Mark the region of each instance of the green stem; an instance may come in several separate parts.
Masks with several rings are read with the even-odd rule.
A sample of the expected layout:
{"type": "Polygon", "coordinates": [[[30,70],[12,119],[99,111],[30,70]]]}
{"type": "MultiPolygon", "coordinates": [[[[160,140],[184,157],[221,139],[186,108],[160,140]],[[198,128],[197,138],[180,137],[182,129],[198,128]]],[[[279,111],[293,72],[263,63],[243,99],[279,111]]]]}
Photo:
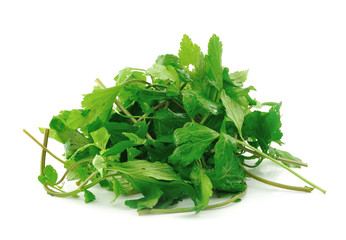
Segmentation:
{"type": "Polygon", "coordinates": [[[211,114],[206,114],[200,122],[201,125],[203,125],[210,115],[211,114]]]}
{"type": "MultiPolygon", "coordinates": [[[[44,173],[45,164],[46,156],[46,150],[44,149],[42,149],[41,158],[40,171],[40,175],[43,175],[44,173]]],[[[44,131],[44,135],[43,146],[47,146],[48,142],[49,134],[49,130],[47,127],[44,131]]]]}
{"type": "MultiPolygon", "coordinates": [[[[164,209],[147,209],[141,210],[137,213],[140,215],[143,215],[153,213],[178,213],[189,212],[193,212],[195,211],[195,207],[185,207],[187,208],[182,208],[164,209]]],[[[223,202],[206,206],[204,209],[205,210],[221,207],[229,204],[235,201],[244,195],[246,191],[246,188],[244,191],[239,193],[231,198],[223,202]]]]}
{"type": "Polygon", "coordinates": [[[235,139],[235,141],[239,144],[247,147],[264,157],[272,161],[278,165],[282,167],[308,184],[313,187],[325,194],[326,192],[327,191],[323,189],[305,178],[290,168],[279,161],[262,152],[256,148],[253,147],[247,143],[246,142],[235,139]]]}
{"type": "MultiPolygon", "coordinates": [[[[137,123],[137,121],[132,115],[123,105],[119,100],[115,98],[114,101],[114,102],[121,110],[122,111],[128,116],[131,121],[135,124],[137,123]]],[[[100,88],[104,89],[107,87],[98,79],[95,80],[95,81],[100,87],[100,88]]],[[[146,81],[140,80],[131,80],[128,82],[124,84],[128,84],[132,82],[140,82],[147,83],[146,81]]],[[[154,140],[148,132],[146,135],[147,139],[154,140]]],[[[150,84],[149,82],[148,84],[150,84]]]]}
{"type": "MultiPolygon", "coordinates": [[[[280,157],[276,159],[279,160],[282,162],[290,163],[293,164],[301,166],[308,167],[308,164],[303,162],[298,162],[293,160],[282,158],[281,159],[280,157]]],[[[241,145],[238,145],[238,149],[239,148],[245,151],[255,155],[258,157],[262,157],[263,156],[254,151],[246,148],[241,145]]]]}
{"type": "Polygon", "coordinates": [[[54,158],[63,164],[65,164],[65,162],[59,158],[50,151],[36,139],[28,132],[24,129],[23,128],[23,132],[26,134],[35,142],[45,151],[48,153],[54,158]]]}
{"type": "Polygon", "coordinates": [[[83,159],[85,160],[81,160],[77,162],[72,165],[66,170],[64,174],[58,182],[56,182],[56,185],[60,184],[66,177],[69,172],[74,168],[79,165],[83,163],[92,161],[94,159],[83,159]]]}
{"type": "Polygon", "coordinates": [[[293,186],[282,184],[264,179],[252,173],[246,169],[242,166],[241,166],[244,170],[247,175],[252,178],[263,183],[267,184],[272,186],[281,188],[286,189],[300,191],[310,192],[314,189],[313,188],[307,187],[301,187],[293,186]]]}

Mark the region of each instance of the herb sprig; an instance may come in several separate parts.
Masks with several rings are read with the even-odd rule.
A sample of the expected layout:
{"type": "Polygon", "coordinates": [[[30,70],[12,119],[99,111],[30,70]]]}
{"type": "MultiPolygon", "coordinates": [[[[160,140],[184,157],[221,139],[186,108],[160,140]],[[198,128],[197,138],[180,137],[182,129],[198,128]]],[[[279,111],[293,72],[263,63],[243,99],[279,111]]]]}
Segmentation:
{"type": "Polygon", "coordinates": [[[293,190],[309,192],[316,188],[325,194],[325,190],[305,178],[292,169],[308,165],[289,153],[273,147],[273,142],[281,146],[282,137],[280,115],[281,103],[262,103],[250,97],[250,92],[256,89],[252,86],[244,87],[249,70],[230,72],[229,68],[222,66],[222,43],[216,35],[211,36],[208,45],[208,54],[203,54],[199,46],[193,43],[186,34],[181,42],[178,56],[170,54],[160,55],[150,69],[124,68],[115,78],[115,86],[108,88],[97,78],[97,85],[91,93],[84,95],[81,109],[66,110],[53,117],[48,128],[39,128],[44,134],[43,145],[24,129],[24,132],[42,147],[41,165],[39,179],[49,195],[61,197],[78,197],[82,192],[86,203],[94,201],[97,197],[91,192],[91,188],[98,184],[103,188],[114,192],[114,201],[121,195],[140,193],[144,196],[138,199],[125,201],[126,206],[139,210],[139,214],[198,211],[222,206],[237,201],[245,194],[247,177],[277,187],[293,190]],[[266,158],[291,173],[309,185],[304,187],[292,186],[274,182],[255,175],[249,169],[259,167],[266,158]],[[48,137],[61,142],[66,149],[62,160],[47,149],[48,137]],[[57,171],[51,165],[45,165],[46,153],[52,156],[67,169],[59,180],[57,171]],[[208,204],[212,194],[229,193],[232,197],[224,202],[216,204],[208,204]],[[184,208],[170,207],[185,198],[191,198],[195,206],[184,208]],[[76,182],[77,188],[71,191],[63,190],[63,184],[66,180],[76,182]],[[269,107],[268,111],[260,111],[265,107],[269,107]]]}

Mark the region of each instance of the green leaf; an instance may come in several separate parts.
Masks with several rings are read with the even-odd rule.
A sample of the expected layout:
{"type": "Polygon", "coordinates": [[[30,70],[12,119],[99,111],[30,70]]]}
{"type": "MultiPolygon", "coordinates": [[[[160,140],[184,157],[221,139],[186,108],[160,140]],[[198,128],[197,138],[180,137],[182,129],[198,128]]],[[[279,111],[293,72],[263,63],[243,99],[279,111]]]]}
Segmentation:
{"type": "Polygon", "coordinates": [[[267,152],[269,148],[269,144],[273,141],[278,142],[276,143],[281,143],[280,140],[283,134],[280,129],[281,128],[280,111],[281,103],[274,105],[268,112],[253,111],[245,116],[244,122],[243,135],[245,139],[250,138],[256,139],[261,147],[262,151],[267,152]]]}
{"type": "Polygon", "coordinates": [[[141,192],[143,193],[144,197],[139,199],[131,200],[126,200],[124,204],[132,208],[136,208],[139,210],[143,209],[144,208],[153,208],[158,202],[163,193],[158,186],[154,185],[150,185],[150,186],[147,185],[145,190],[144,191],[142,186],[141,192]]]}
{"type": "Polygon", "coordinates": [[[168,161],[168,157],[172,154],[175,149],[175,145],[172,143],[171,142],[167,143],[160,142],[157,140],[153,142],[154,143],[144,145],[146,150],[147,150],[148,157],[148,161],[153,162],[159,161],[160,162],[166,162],[168,161]]]}
{"type": "MultiPolygon", "coordinates": [[[[271,147],[269,147],[269,154],[271,157],[278,158],[282,158],[292,160],[298,162],[304,162],[299,158],[294,156],[288,152],[283,150],[281,150],[271,147]]],[[[284,164],[292,168],[301,168],[300,165],[285,162],[281,162],[284,164]]]]}
{"type": "Polygon", "coordinates": [[[183,38],[180,44],[179,56],[181,65],[188,67],[191,63],[195,68],[198,68],[200,64],[201,58],[205,57],[204,56],[199,46],[193,43],[191,39],[185,34],[184,34],[183,38]]]}
{"type": "Polygon", "coordinates": [[[117,155],[121,153],[127,149],[128,148],[139,145],[139,144],[136,143],[132,141],[128,140],[124,140],[124,141],[119,142],[112,147],[106,150],[106,151],[101,155],[105,157],[117,155]]]}
{"type": "Polygon", "coordinates": [[[185,123],[189,121],[190,120],[186,114],[184,113],[176,113],[171,110],[169,108],[165,109],[161,109],[154,112],[153,117],[155,117],[153,121],[154,123],[154,129],[155,133],[158,138],[163,137],[168,137],[173,140],[173,134],[175,130],[175,129],[183,127],[185,123]]]}
{"type": "Polygon", "coordinates": [[[244,70],[242,71],[237,71],[233,73],[230,73],[229,75],[230,79],[235,86],[242,87],[244,82],[247,80],[248,71],[250,70],[244,70]]]}
{"type": "Polygon", "coordinates": [[[234,154],[237,150],[237,144],[234,138],[227,134],[223,133],[221,133],[218,141],[215,145],[215,172],[218,174],[223,174],[228,172],[234,158],[234,154]]]}
{"type": "Polygon", "coordinates": [[[191,82],[192,80],[190,76],[187,72],[180,64],[180,59],[176,56],[171,54],[167,54],[165,55],[161,55],[157,58],[155,63],[158,64],[160,64],[166,66],[172,66],[175,70],[179,76],[180,80],[186,82],[191,82]]]}
{"type": "Polygon", "coordinates": [[[114,101],[119,92],[124,86],[125,85],[121,85],[113,87],[104,89],[96,89],[91,93],[84,95],[84,98],[82,102],[82,106],[86,109],[89,110],[86,116],[87,122],[90,123],[94,122],[95,120],[99,119],[103,122],[105,122],[109,120],[112,110],[114,101]]]}
{"type": "Polygon", "coordinates": [[[110,135],[105,127],[103,127],[95,131],[90,133],[91,136],[94,141],[95,145],[101,149],[106,149],[107,144],[109,139],[111,135],[110,135]]]}
{"type": "Polygon", "coordinates": [[[70,128],[66,126],[59,116],[54,116],[50,122],[49,126],[51,130],[53,130],[57,136],[58,137],[54,139],[60,140],[64,145],[65,143],[66,157],[68,158],[79,148],[85,145],[90,143],[90,141],[82,134],[78,131],[70,128]]]}
{"type": "Polygon", "coordinates": [[[180,178],[175,172],[171,166],[165,163],[156,162],[152,163],[145,160],[137,160],[133,161],[120,163],[114,163],[113,169],[122,173],[130,176],[134,178],[143,180],[151,182],[156,179],[157,180],[163,180],[167,181],[180,180],[180,178]]]}
{"type": "MultiPolygon", "coordinates": [[[[143,71],[138,71],[137,69],[128,67],[123,69],[122,69],[114,79],[116,83],[116,87],[127,82],[131,80],[139,80],[146,81],[146,77],[143,71]]],[[[127,101],[129,96],[128,95],[125,91],[119,91],[118,98],[125,106],[129,103],[127,101]]],[[[138,88],[143,88],[147,85],[146,84],[141,82],[135,82],[131,83],[131,86],[138,88]]]]}
{"type": "Polygon", "coordinates": [[[207,127],[195,123],[191,123],[183,128],[179,128],[175,130],[174,135],[175,145],[176,143],[177,147],[173,153],[169,158],[169,163],[170,163],[178,167],[180,165],[183,167],[185,167],[193,162],[193,161],[198,160],[201,158],[204,152],[211,142],[217,138],[219,134],[213,130],[207,127]]]}
{"type": "Polygon", "coordinates": [[[112,189],[115,195],[114,199],[112,200],[113,204],[116,200],[121,194],[125,193],[124,189],[123,189],[122,185],[117,178],[113,177],[112,178],[112,189]]]}
{"type": "Polygon", "coordinates": [[[153,79],[154,77],[153,83],[159,83],[159,84],[163,83],[168,85],[167,87],[167,91],[172,93],[171,94],[167,94],[172,96],[177,95],[179,95],[180,91],[180,79],[178,74],[174,67],[170,65],[165,66],[160,64],[154,64],[153,66],[146,71],[153,79]],[[169,82],[165,82],[166,79],[169,82]]]}
{"type": "Polygon", "coordinates": [[[195,208],[196,212],[198,212],[205,208],[208,204],[209,203],[209,199],[212,195],[213,193],[212,188],[213,186],[209,178],[205,173],[204,170],[196,165],[196,166],[193,167],[190,177],[191,177],[191,181],[193,184],[197,193],[197,197],[195,200],[195,208]]]}
{"type": "Polygon", "coordinates": [[[85,111],[85,110],[78,109],[74,109],[70,111],[62,111],[59,113],[58,118],[69,128],[73,130],[75,130],[79,128],[82,128],[86,126],[85,115],[84,117],[85,111]]]}
{"type": "Polygon", "coordinates": [[[237,128],[240,135],[242,135],[242,131],[241,131],[244,120],[244,112],[241,106],[235,100],[231,98],[226,94],[225,90],[222,90],[221,93],[221,99],[226,111],[226,115],[232,120],[237,128]]]}
{"type": "Polygon", "coordinates": [[[95,195],[91,192],[85,189],[84,192],[84,199],[85,203],[89,203],[95,200],[96,199],[95,195]]]}
{"type": "Polygon", "coordinates": [[[240,161],[236,154],[237,150],[237,144],[234,138],[227,134],[221,133],[218,141],[215,145],[215,157],[214,155],[215,163],[215,171],[208,171],[207,174],[212,182],[214,187],[218,190],[230,192],[237,192],[245,190],[245,172],[240,166],[240,161]]]}
{"type": "Polygon", "coordinates": [[[113,143],[111,144],[115,144],[121,141],[129,139],[126,136],[122,134],[123,132],[134,133],[139,129],[131,124],[123,122],[106,122],[104,125],[110,135],[110,141],[113,143]]]}
{"type": "Polygon", "coordinates": [[[207,74],[209,77],[209,83],[213,85],[218,91],[221,91],[223,87],[223,78],[222,57],[222,44],[220,40],[219,41],[219,37],[214,34],[210,39],[208,45],[208,55],[206,55],[206,68],[207,74]]]}
{"type": "Polygon", "coordinates": [[[162,80],[168,80],[172,82],[179,81],[179,77],[177,73],[172,66],[168,65],[169,66],[165,66],[160,64],[154,64],[153,66],[146,71],[146,73],[150,75],[151,77],[156,78],[162,80]]]}
{"type": "Polygon", "coordinates": [[[193,89],[188,89],[183,92],[183,103],[184,107],[191,118],[191,120],[195,118],[197,114],[201,114],[203,115],[207,114],[218,115],[223,113],[223,108],[222,104],[215,101],[211,100],[206,97],[202,95],[202,93],[191,90],[193,89]]]}
{"type": "Polygon", "coordinates": [[[56,184],[58,177],[58,175],[56,171],[51,165],[47,165],[43,170],[43,174],[38,177],[38,180],[43,184],[47,184],[51,186],[54,186],[56,184]]]}
{"type": "Polygon", "coordinates": [[[131,133],[127,133],[125,132],[122,134],[129,138],[129,140],[133,142],[138,145],[140,145],[145,144],[146,140],[146,139],[141,138],[136,135],[137,134],[131,133]]]}
{"type": "Polygon", "coordinates": [[[105,159],[100,155],[96,155],[93,160],[92,163],[95,168],[101,173],[101,176],[105,175],[104,174],[104,170],[107,166],[106,165],[105,159]]]}

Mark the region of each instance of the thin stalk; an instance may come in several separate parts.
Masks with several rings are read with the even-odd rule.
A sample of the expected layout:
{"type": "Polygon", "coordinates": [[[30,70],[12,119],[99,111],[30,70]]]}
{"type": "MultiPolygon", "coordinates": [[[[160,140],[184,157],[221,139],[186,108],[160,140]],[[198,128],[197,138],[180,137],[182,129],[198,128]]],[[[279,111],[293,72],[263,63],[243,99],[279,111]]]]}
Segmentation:
{"type": "MultiPolygon", "coordinates": [[[[277,158],[277,160],[281,160],[279,161],[289,163],[302,166],[307,167],[308,167],[308,164],[303,162],[299,162],[292,160],[284,158],[279,158],[281,157],[277,158]]],[[[262,155],[257,153],[257,152],[250,149],[243,147],[245,146],[239,145],[238,144],[238,148],[239,148],[245,151],[255,155],[259,157],[262,157],[262,155]]]]}
{"type": "MultiPolygon", "coordinates": [[[[156,110],[164,106],[165,106],[167,101],[164,101],[154,107],[153,109],[156,110]]],[[[138,121],[142,121],[143,119],[147,118],[148,114],[145,113],[145,114],[138,119],[138,121]]]]}
{"type": "Polygon", "coordinates": [[[100,182],[101,181],[108,178],[109,177],[113,176],[117,176],[119,174],[115,173],[117,174],[110,174],[103,177],[97,179],[89,184],[83,186],[83,188],[79,187],[78,188],[78,189],[68,192],[57,192],[52,190],[49,186],[45,185],[44,186],[44,187],[48,194],[58,197],[66,197],[73,196],[81,192],[94,186],[100,182]]]}
{"type": "MultiPolygon", "coordinates": [[[[44,149],[42,149],[41,157],[40,170],[40,175],[42,175],[45,173],[43,172],[45,167],[46,154],[46,150],[44,149]]],[[[47,127],[44,131],[44,135],[43,146],[47,146],[48,142],[49,134],[49,130],[47,127]]]]}
{"type": "MultiPolygon", "coordinates": [[[[131,121],[135,124],[137,123],[137,121],[132,115],[123,105],[119,100],[115,98],[114,101],[114,102],[121,110],[122,111],[129,117],[131,121]]],[[[98,79],[95,80],[95,81],[100,87],[100,88],[104,89],[107,87],[98,79]]],[[[153,140],[153,139],[149,133],[146,134],[147,139],[153,140]]],[[[143,82],[147,83],[146,81],[138,80],[130,80],[133,82],[143,82]]]]}
{"type": "MultiPolygon", "coordinates": [[[[139,216],[140,215],[143,215],[153,213],[175,213],[192,212],[196,211],[195,207],[185,207],[187,208],[182,208],[164,209],[146,209],[138,211],[139,216]]],[[[244,195],[246,191],[246,188],[244,191],[223,202],[206,206],[203,210],[206,210],[221,207],[229,204],[235,201],[244,195]]]]}
{"type": "Polygon", "coordinates": [[[307,187],[301,187],[293,186],[282,184],[265,179],[262,178],[252,173],[246,169],[242,166],[241,166],[244,170],[247,175],[248,176],[256,180],[261,182],[272,186],[281,188],[286,189],[298,191],[312,192],[313,188],[307,187]]]}
{"type": "Polygon", "coordinates": [[[23,128],[23,132],[26,134],[35,142],[44,150],[48,153],[54,158],[63,164],[65,164],[65,162],[58,157],[49,150],[36,139],[28,132],[24,129],[23,128]]]}
{"type": "Polygon", "coordinates": [[[69,172],[74,168],[80,164],[82,163],[89,162],[93,159],[83,159],[85,160],[81,160],[77,162],[72,165],[66,170],[64,174],[58,182],[56,182],[56,185],[60,184],[66,177],[69,172]]]}
{"type": "Polygon", "coordinates": [[[185,112],[186,112],[185,108],[178,102],[176,100],[172,99],[171,100],[172,102],[176,104],[179,108],[185,112]]]}
{"type": "Polygon", "coordinates": [[[81,189],[82,190],[85,185],[99,172],[97,171],[94,172],[87,177],[85,181],[84,181],[79,185],[79,189],[81,189]]]}
{"type": "Polygon", "coordinates": [[[272,161],[278,165],[282,167],[308,184],[313,187],[325,194],[326,192],[327,191],[323,189],[305,178],[293,170],[276,159],[273,158],[257,149],[253,147],[247,143],[236,139],[235,141],[239,144],[247,147],[256,152],[262,156],[272,161]]]}
{"type": "Polygon", "coordinates": [[[204,123],[208,118],[210,114],[206,114],[200,122],[201,125],[205,124],[204,123]]]}

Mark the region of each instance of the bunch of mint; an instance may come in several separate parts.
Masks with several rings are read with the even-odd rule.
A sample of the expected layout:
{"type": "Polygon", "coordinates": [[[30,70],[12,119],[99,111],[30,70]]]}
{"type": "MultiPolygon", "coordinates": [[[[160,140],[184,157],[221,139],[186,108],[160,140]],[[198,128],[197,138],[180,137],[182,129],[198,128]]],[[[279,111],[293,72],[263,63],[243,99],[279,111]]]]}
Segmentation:
{"type": "Polygon", "coordinates": [[[222,43],[216,35],[211,36],[208,45],[208,53],[204,55],[199,47],[185,34],[181,42],[178,56],[170,54],[160,55],[150,69],[124,68],[114,79],[116,85],[107,89],[99,79],[93,92],[85,95],[82,104],[82,109],[62,111],[58,115],[53,117],[47,129],[40,128],[45,135],[44,144],[40,143],[24,130],[31,137],[43,148],[39,180],[43,185],[48,194],[61,197],[78,197],[78,193],[84,193],[85,203],[97,199],[90,188],[98,184],[103,188],[114,192],[114,201],[120,195],[140,193],[144,196],[138,199],[125,201],[125,205],[138,210],[140,214],[197,211],[218,207],[239,200],[246,190],[246,178],[251,177],[264,183],[283,188],[308,192],[315,188],[326,191],[294,172],[293,168],[307,165],[286,151],[277,149],[271,146],[272,141],[282,146],[281,138],[280,103],[262,103],[250,97],[249,92],[256,89],[252,86],[243,87],[249,71],[230,72],[229,68],[222,66],[222,43]],[[296,187],[273,182],[253,174],[247,169],[259,167],[264,159],[269,159],[305,181],[310,187],[296,187]],[[64,144],[65,150],[64,159],[59,158],[47,149],[48,136],[64,144]],[[66,171],[59,180],[56,170],[50,165],[45,164],[46,151],[64,165],[66,171]],[[224,202],[209,204],[211,195],[228,193],[231,197],[224,202]],[[186,198],[192,199],[194,206],[175,209],[173,205],[186,198]],[[62,184],[65,180],[76,182],[77,188],[72,191],[65,191],[62,184]],[[259,111],[264,105],[269,111],[259,111]]]}

